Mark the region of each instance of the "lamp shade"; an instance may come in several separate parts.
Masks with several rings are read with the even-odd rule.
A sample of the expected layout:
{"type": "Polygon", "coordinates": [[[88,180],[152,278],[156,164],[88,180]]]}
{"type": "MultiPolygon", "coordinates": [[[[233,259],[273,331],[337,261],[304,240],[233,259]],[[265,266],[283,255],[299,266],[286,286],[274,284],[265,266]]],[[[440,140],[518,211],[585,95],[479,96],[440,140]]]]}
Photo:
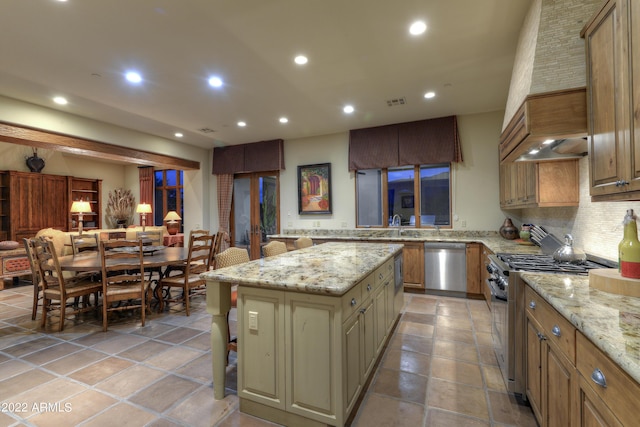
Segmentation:
{"type": "Polygon", "coordinates": [[[152,213],[151,205],[146,203],[141,203],[137,205],[137,207],[136,212],[142,214],[152,213]]]}
{"type": "Polygon", "coordinates": [[[181,220],[181,218],[177,213],[176,211],[169,211],[165,217],[164,216],[164,221],[177,221],[181,220]]]}
{"type": "Polygon", "coordinates": [[[87,201],[78,200],[73,202],[70,211],[72,213],[88,213],[92,212],[91,207],[89,202],[87,201]]]}

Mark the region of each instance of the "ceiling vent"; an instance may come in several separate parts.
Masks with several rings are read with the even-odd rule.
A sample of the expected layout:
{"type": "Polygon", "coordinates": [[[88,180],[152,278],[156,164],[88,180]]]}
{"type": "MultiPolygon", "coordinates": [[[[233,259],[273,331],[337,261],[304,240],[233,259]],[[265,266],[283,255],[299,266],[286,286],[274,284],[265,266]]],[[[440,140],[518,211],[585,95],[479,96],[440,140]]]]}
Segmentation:
{"type": "Polygon", "coordinates": [[[204,127],[205,128],[198,129],[198,131],[203,133],[208,134],[216,132],[215,130],[210,128],[204,127]]]}
{"type": "Polygon", "coordinates": [[[405,105],[406,103],[406,98],[404,97],[399,97],[401,98],[397,98],[391,99],[386,101],[388,107],[392,107],[396,106],[405,105]]]}

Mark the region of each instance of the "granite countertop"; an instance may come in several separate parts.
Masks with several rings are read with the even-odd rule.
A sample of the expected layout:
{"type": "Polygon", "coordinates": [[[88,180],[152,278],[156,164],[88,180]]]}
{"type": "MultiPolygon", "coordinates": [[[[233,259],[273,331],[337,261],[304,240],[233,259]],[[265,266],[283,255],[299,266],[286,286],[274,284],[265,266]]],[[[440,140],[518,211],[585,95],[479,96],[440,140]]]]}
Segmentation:
{"type": "Polygon", "coordinates": [[[501,237],[497,232],[485,231],[434,230],[428,229],[403,228],[401,235],[398,229],[388,228],[384,229],[355,229],[333,230],[288,230],[285,234],[269,235],[270,239],[295,239],[304,236],[319,240],[332,240],[365,242],[369,241],[382,242],[386,241],[403,243],[428,242],[449,242],[482,243],[495,253],[510,253],[537,254],[541,253],[540,247],[530,244],[524,244],[517,240],[508,240],[501,237]]]}
{"type": "Polygon", "coordinates": [[[582,276],[530,273],[520,273],[522,279],[536,291],[559,312],[634,379],[640,383],[640,298],[629,297],[605,292],[589,287],[589,277],[582,276]]]}
{"type": "Polygon", "coordinates": [[[289,252],[276,256],[265,258],[234,266],[213,270],[200,275],[207,280],[237,283],[241,285],[336,296],[342,295],[363,278],[397,253],[401,252],[403,246],[399,244],[348,242],[331,242],[289,252]]]}

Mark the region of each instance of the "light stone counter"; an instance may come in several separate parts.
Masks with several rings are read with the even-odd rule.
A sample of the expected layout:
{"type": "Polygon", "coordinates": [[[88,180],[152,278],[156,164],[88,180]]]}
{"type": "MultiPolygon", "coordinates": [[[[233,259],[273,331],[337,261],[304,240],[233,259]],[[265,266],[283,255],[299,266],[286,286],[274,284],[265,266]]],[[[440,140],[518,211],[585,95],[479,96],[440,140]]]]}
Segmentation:
{"type": "Polygon", "coordinates": [[[640,298],[628,297],[600,291],[589,287],[589,277],[582,276],[530,273],[521,273],[521,277],[527,283],[559,312],[634,379],[640,383],[640,298]]]}
{"type": "Polygon", "coordinates": [[[208,280],[230,282],[248,286],[287,290],[336,296],[342,295],[369,273],[402,250],[402,244],[352,242],[330,242],[272,257],[264,258],[235,266],[228,267],[204,273],[200,276],[208,280]]]}
{"type": "Polygon", "coordinates": [[[510,253],[537,254],[541,253],[540,247],[533,245],[524,245],[515,240],[507,240],[501,237],[497,232],[489,231],[473,231],[441,230],[406,228],[396,229],[398,228],[370,229],[364,228],[362,229],[314,230],[287,230],[282,234],[267,236],[273,240],[294,240],[300,237],[305,236],[317,240],[330,240],[350,242],[356,241],[361,242],[396,242],[400,243],[431,242],[447,242],[482,243],[495,253],[510,253]]]}

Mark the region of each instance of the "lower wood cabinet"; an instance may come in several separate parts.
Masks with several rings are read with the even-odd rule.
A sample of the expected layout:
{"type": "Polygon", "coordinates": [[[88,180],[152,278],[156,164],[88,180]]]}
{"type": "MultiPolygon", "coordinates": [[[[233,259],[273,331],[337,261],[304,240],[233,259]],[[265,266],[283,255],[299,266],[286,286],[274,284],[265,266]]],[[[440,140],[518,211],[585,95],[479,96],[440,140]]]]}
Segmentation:
{"type": "Polygon", "coordinates": [[[370,376],[399,314],[394,287],[393,257],[340,297],[239,286],[238,292],[238,318],[241,329],[238,334],[238,395],[241,400],[241,410],[286,425],[303,425],[313,421],[330,425],[341,426],[345,424],[370,376]]]}
{"type": "Polygon", "coordinates": [[[425,290],[424,271],[424,242],[398,242],[404,244],[403,252],[404,264],[404,287],[408,289],[425,290]]]}
{"type": "Polygon", "coordinates": [[[482,276],[481,277],[482,253],[481,249],[483,245],[479,243],[468,243],[466,246],[466,266],[467,288],[467,294],[482,294],[481,282],[482,276]]]}

